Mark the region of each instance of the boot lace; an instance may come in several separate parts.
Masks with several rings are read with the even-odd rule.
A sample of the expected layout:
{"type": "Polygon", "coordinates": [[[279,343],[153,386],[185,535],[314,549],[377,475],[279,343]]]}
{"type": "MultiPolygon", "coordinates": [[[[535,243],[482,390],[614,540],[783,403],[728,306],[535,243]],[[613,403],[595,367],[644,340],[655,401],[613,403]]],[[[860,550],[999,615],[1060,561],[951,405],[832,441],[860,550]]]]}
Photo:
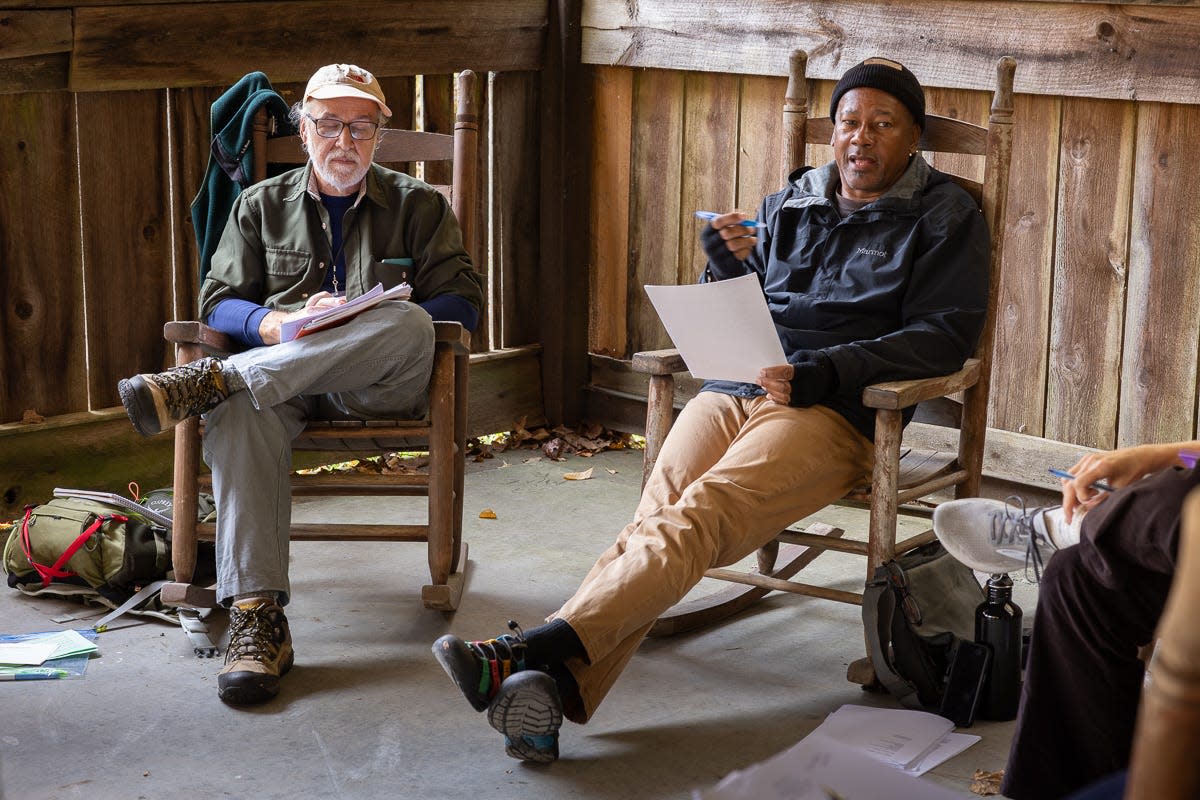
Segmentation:
{"type": "Polygon", "coordinates": [[[227,652],[226,663],[235,661],[245,659],[266,663],[274,659],[278,652],[281,635],[277,633],[276,612],[263,606],[249,609],[234,609],[231,615],[231,625],[230,642],[227,652]]]}
{"type": "Polygon", "coordinates": [[[1037,530],[1034,524],[1037,515],[1044,511],[1041,507],[1028,509],[1023,498],[1012,496],[1005,499],[1006,506],[1003,511],[992,514],[990,535],[993,546],[1016,545],[1024,545],[1026,549],[1025,558],[1025,575],[1028,580],[1031,565],[1033,570],[1032,582],[1039,582],[1045,559],[1043,548],[1052,552],[1056,549],[1045,535],[1037,530]]]}
{"type": "Polygon", "coordinates": [[[221,369],[221,362],[214,358],[207,358],[154,376],[154,383],[163,392],[167,406],[177,418],[182,419],[209,411],[228,396],[221,369]]]}

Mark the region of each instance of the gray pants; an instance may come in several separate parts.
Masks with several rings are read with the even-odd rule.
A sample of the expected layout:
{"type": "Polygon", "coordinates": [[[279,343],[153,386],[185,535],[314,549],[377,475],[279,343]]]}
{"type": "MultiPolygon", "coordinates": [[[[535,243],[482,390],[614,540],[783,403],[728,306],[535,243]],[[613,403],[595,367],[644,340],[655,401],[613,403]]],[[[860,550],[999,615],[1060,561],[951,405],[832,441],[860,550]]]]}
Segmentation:
{"type": "Polygon", "coordinates": [[[255,348],[232,356],[226,361],[244,377],[248,391],[236,392],[205,416],[204,459],[211,469],[218,512],[217,533],[217,599],[227,606],[235,596],[269,591],[278,593],[283,606],[291,596],[288,572],[291,507],[290,479],[292,444],[309,419],[361,418],[398,419],[420,418],[426,411],[433,352],[432,318],[418,305],[406,302],[384,302],[339,327],[278,345],[255,348]]]}

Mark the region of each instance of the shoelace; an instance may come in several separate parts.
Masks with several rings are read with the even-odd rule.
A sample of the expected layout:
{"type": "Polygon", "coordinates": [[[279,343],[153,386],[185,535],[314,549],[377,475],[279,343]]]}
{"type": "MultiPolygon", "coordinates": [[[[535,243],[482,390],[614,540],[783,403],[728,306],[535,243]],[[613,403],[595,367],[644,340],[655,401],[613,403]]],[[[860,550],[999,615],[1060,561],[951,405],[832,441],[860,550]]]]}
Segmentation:
{"type": "Polygon", "coordinates": [[[248,610],[238,609],[231,622],[230,644],[227,650],[226,664],[246,658],[263,663],[267,658],[273,658],[278,647],[271,636],[274,626],[269,613],[261,608],[253,608],[248,610]]]}
{"type": "Polygon", "coordinates": [[[1024,543],[1026,547],[1025,562],[1025,574],[1027,579],[1031,563],[1034,571],[1033,582],[1039,582],[1044,560],[1041,548],[1047,547],[1053,550],[1054,546],[1046,537],[1035,528],[1033,521],[1036,515],[1042,512],[1042,508],[1027,509],[1024,499],[1016,496],[1011,496],[1005,499],[1006,506],[1003,513],[997,512],[992,515],[990,537],[994,546],[1024,543]]]}
{"type": "Polygon", "coordinates": [[[490,697],[494,695],[505,678],[514,673],[525,669],[525,662],[523,657],[525,646],[525,637],[520,625],[510,619],[507,626],[516,633],[512,635],[504,635],[489,640],[468,642],[468,647],[480,658],[483,668],[481,679],[480,692],[490,697]],[[486,683],[489,676],[491,683],[486,683]]]}
{"type": "Polygon", "coordinates": [[[191,416],[201,412],[226,396],[219,360],[211,359],[205,366],[193,365],[192,369],[180,368],[160,374],[154,379],[166,396],[168,406],[182,408],[185,416],[191,416]]]}

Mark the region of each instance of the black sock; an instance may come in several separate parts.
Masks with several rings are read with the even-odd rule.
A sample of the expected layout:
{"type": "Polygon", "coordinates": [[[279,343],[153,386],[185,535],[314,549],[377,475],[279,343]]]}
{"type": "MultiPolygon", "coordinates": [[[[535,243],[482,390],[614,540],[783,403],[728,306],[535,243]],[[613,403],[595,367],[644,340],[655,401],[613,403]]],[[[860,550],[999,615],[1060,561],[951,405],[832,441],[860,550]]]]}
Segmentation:
{"type": "Polygon", "coordinates": [[[586,650],[573,628],[564,620],[557,619],[525,632],[526,649],[525,660],[529,667],[553,667],[573,657],[586,658],[586,650]]]}

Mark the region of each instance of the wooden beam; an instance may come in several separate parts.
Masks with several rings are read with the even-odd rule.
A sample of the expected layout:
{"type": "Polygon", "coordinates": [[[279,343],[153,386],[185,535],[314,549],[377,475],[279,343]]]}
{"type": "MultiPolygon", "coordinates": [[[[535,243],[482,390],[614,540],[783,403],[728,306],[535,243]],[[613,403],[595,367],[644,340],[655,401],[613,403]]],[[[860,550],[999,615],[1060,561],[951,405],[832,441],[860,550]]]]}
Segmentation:
{"type": "Polygon", "coordinates": [[[578,422],[583,404],[582,388],[587,383],[589,283],[587,264],[589,209],[587,199],[590,195],[592,85],[584,79],[580,62],[580,0],[551,0],[549,44],[539,95],[541,110],[540,172],[540,272],[538,279],[539,339],[543,347],[544,409],[552,422],[578,422]]]}
{"type": "Polygon", "coordinates": [[[68,89],[81,91],[230,84],[251,70],[263,70],[274,83],[305,80],[336,53],[346,54],[380,76],[450,72],[467,68],[480,72],[541,69],[545,58],[547,19],[545,3],[532,0],[507,0],[503,3],[481,3],[468,0],[442,0],[438,2],[367,0],[351,4],[331,4],[314,0],[283,2],[204,3],[168,5],[121,5],[76,9],[74,50],[68,89]],[[319,47],[307,46],[305,31],[319,32],[319,47]]]}
{"type": "MultiPolygon", "coordinates": [[[[1054,490],[1059,488],[1059,480],[1048,473],[1050,467],[1068,468],[1085,454],[1097,452],[1095,449],[996,429],[988,428],[986,438],[983,469],[986,476],[1014,483],[1054,490]]],[[[922,449],[943,451],[956,448],[957,431],[939,426],[914,422],[905,427],[904,446],[922,449]]]]}
{"type": "Polygon", "coordinates": [[[72,46],[72,12],[67,10],[27,11],[5,9],[0,11],[0,59],[10,59],[56,53],[69,52],[72,46]]]}
{"type": "Polygon", "coordinates": [[[583,61],[595,64],[768,75],[786,75],[790,50],[800,47],[809,53],[808,78],[835,80],[850,66],[869,56],[882,54],[902,61],[928,86],[990,90],[997,56],[1012,55],[1018,62],[1015,89],[1018,93],[1193,103],[1200,97],[1200,61],[1194,57],[1200,41],[1200,8],[1110,4],[1018,2],[1011,0],[900,0],[888,3],[860,0],[833,3],[813,0],[784,3],[746,3],[714,24],[712,0],[591,0],[585,4],[583,18],[583,61]]]}

